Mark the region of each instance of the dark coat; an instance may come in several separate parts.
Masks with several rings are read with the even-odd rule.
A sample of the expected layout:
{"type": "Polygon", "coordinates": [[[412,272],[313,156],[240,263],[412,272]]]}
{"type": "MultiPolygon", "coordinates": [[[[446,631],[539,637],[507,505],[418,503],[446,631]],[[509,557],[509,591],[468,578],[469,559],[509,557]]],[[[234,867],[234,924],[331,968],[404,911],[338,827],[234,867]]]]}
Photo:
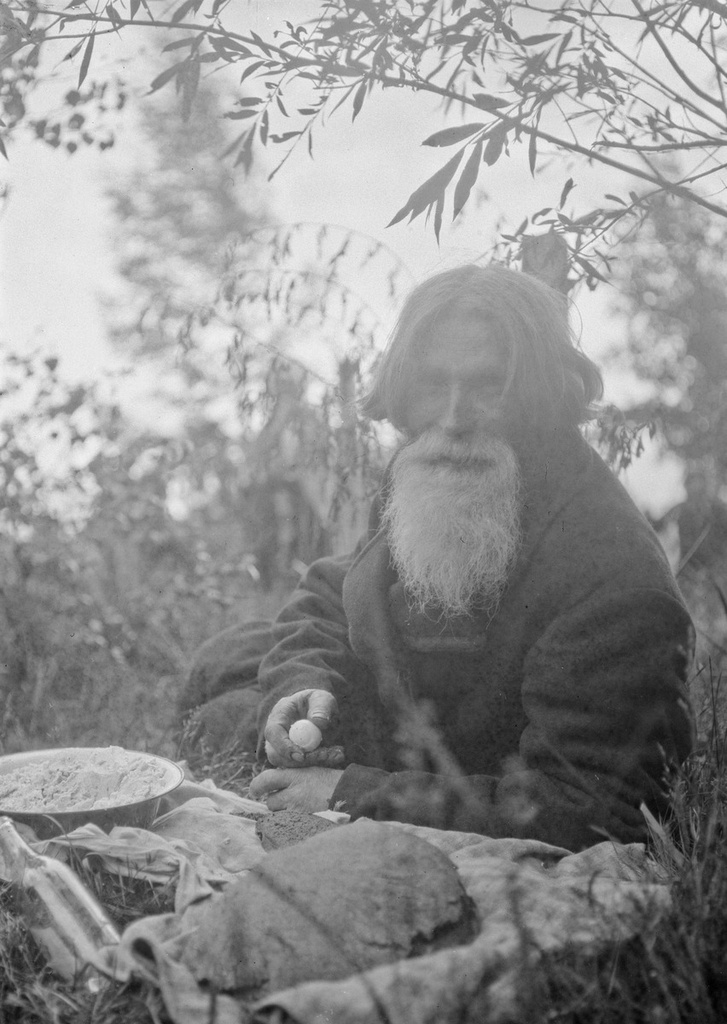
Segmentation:
{"type": "Polygon", "coordinates": [[[685,685],[694,642],[690,619],[655,533],[598,455],[576,433],[543,450],[538,463],[524,470],[525,489],[522,548],[494,618],[477,615],[456,620],[411,614],[390,560],[385,534],[379,527],[381,496],[373,504],[369,535],[352,555],[316,561],[272,627],[276,644],[262,662],[259,677],[264,695],[259,721],[263,725],[273,704],[282,696],[310,687],[333,691],[342,714],[339,728],[348,763],[332,800],[354,816],[387,817],[502,836],[532,837],[576,850],[609,836],[624,842],[645,838],[642,801],[658,811],[663,803],[665,769],[688,754],[693,736],[685,685]],[[439,738],[422,721],[422,700],[439,738]]]}

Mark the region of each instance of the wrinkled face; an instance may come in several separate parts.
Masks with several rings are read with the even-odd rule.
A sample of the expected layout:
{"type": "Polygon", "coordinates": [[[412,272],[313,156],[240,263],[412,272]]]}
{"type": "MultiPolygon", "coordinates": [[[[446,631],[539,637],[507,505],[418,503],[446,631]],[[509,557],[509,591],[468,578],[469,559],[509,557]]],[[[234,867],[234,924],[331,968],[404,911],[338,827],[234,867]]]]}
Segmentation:
{"type": "Polygon", "coordinates": [[[505,430],[505,413],[503,393],[507,377],[507,358],[504,349],[473,314],[452,313],[440,319],[424,338],[410,385],[406,416],[408,432],[414,437],[431,428],[437,428],[451,440],[467,444],[485,435],[500,434],[505,430]]]}

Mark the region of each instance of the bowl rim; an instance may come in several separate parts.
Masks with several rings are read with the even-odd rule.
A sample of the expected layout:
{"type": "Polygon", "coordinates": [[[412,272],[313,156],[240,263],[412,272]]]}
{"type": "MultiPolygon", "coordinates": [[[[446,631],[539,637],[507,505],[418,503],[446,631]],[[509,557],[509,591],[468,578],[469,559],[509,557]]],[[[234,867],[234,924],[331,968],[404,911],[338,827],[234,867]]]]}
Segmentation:
{"type": "Polygon", "coordinates": [[[81,751],[89,754],[95,751],[105,752],[112,748],[117,748],[132,756],[140,756],[156,762],[163,762],[169,773],[176,778],[165,783],[162,789],[141,799],[121,804],[114,804],[103,808],[85,809],[80,808],[59,810],[47,807],[35,809],[21,809],[7,810],[0,806],[0,816],[16,816],[57,817],[61,820],[65,817],[83,815],[104,815],[141,806],[169,795],[181,785],[185,777],[183,768],[171,759],[151,752],[134,750],[114,744],[103,746],[81,746],[49,748],[18,752],[0,756],[0,777],[16,767],[35,762],[52,761],[63,756],[81,751]]]}

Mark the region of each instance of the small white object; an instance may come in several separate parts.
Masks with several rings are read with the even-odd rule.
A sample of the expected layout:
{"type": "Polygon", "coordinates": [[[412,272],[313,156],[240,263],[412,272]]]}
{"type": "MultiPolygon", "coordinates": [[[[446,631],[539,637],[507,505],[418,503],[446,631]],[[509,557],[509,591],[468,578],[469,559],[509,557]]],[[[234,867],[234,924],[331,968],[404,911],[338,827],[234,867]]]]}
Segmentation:
{"type": "Polygon", "coordinates": [[[322,733],[314,723],[306,719],[302,719],[293,723],[289,731],[289,738],[301,749],[306,752],[310,752],[318,748],[322,741],[322,733]]]}

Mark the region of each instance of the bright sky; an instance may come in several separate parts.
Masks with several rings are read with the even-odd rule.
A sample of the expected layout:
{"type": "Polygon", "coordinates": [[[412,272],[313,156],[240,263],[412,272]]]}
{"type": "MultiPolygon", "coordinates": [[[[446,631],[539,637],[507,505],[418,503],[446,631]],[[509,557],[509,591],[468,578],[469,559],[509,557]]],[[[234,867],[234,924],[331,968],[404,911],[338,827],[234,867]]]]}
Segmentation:
{"type": "MultiPolygon", "coordinates": [[[[499,160],[483,182],[487,195],[478,206],[473,205],[453,228],[445,226],[440,247],[422,218],[386,230],[385,226],[413,189],[444,162],[441,150],[420,147],[421,139],[444,124],[431,98],[388,93],[371,97],[354,124],[342,109],[317,136],[313,162],[301,148],[269,186],[269,205],[281,222],[310,221],[334,223],[375,236],[396,252],[417,278],[478,256],[493,243],[493,226],[502,215],[514,226],[536,207],[554,205],[572,168],[561,164],[533,181],[521,153],[499,160]]],[[[104,197],[105,186],[133,155],[133,139],[126,138],[119,147],[102,153],[80,150],[73,156],[30,141],[12,146],[9,164],[0,169],[12,191],[0,224],[1,289],[0,294],[0,343],[15,349],[41,347],[59,355],[68,375],[98,379],[120,360],[108,348],[99,296],[114,272],[104,197]]],[[[584,348],[595,360],[618,335],[619,327],[608,314],[608,288],[593,295],[581,293],[576,301],[584,348]]],[[[653,456],[631,471],[627,480],[639,501],[658,513],[679,497],[678,468],[656,465],[653,456]]],[[[238,25],[268,35],[276,19],[301,20],[318,5],[310,0],[257,0],[235,7],[238,25]]],[[[589,179],[579,171],[573,201],[607,191],[609,183],[596,173],[589,179]]],[[[78,68],[63,64],[63,91],[74,84],[78,68]]],[[[609,378],[609,398],[617,402],[623,391],[623,382],[609,378]]],[[[125,60],[112,50],[94,56],[108,64],[125,60]]]]}

